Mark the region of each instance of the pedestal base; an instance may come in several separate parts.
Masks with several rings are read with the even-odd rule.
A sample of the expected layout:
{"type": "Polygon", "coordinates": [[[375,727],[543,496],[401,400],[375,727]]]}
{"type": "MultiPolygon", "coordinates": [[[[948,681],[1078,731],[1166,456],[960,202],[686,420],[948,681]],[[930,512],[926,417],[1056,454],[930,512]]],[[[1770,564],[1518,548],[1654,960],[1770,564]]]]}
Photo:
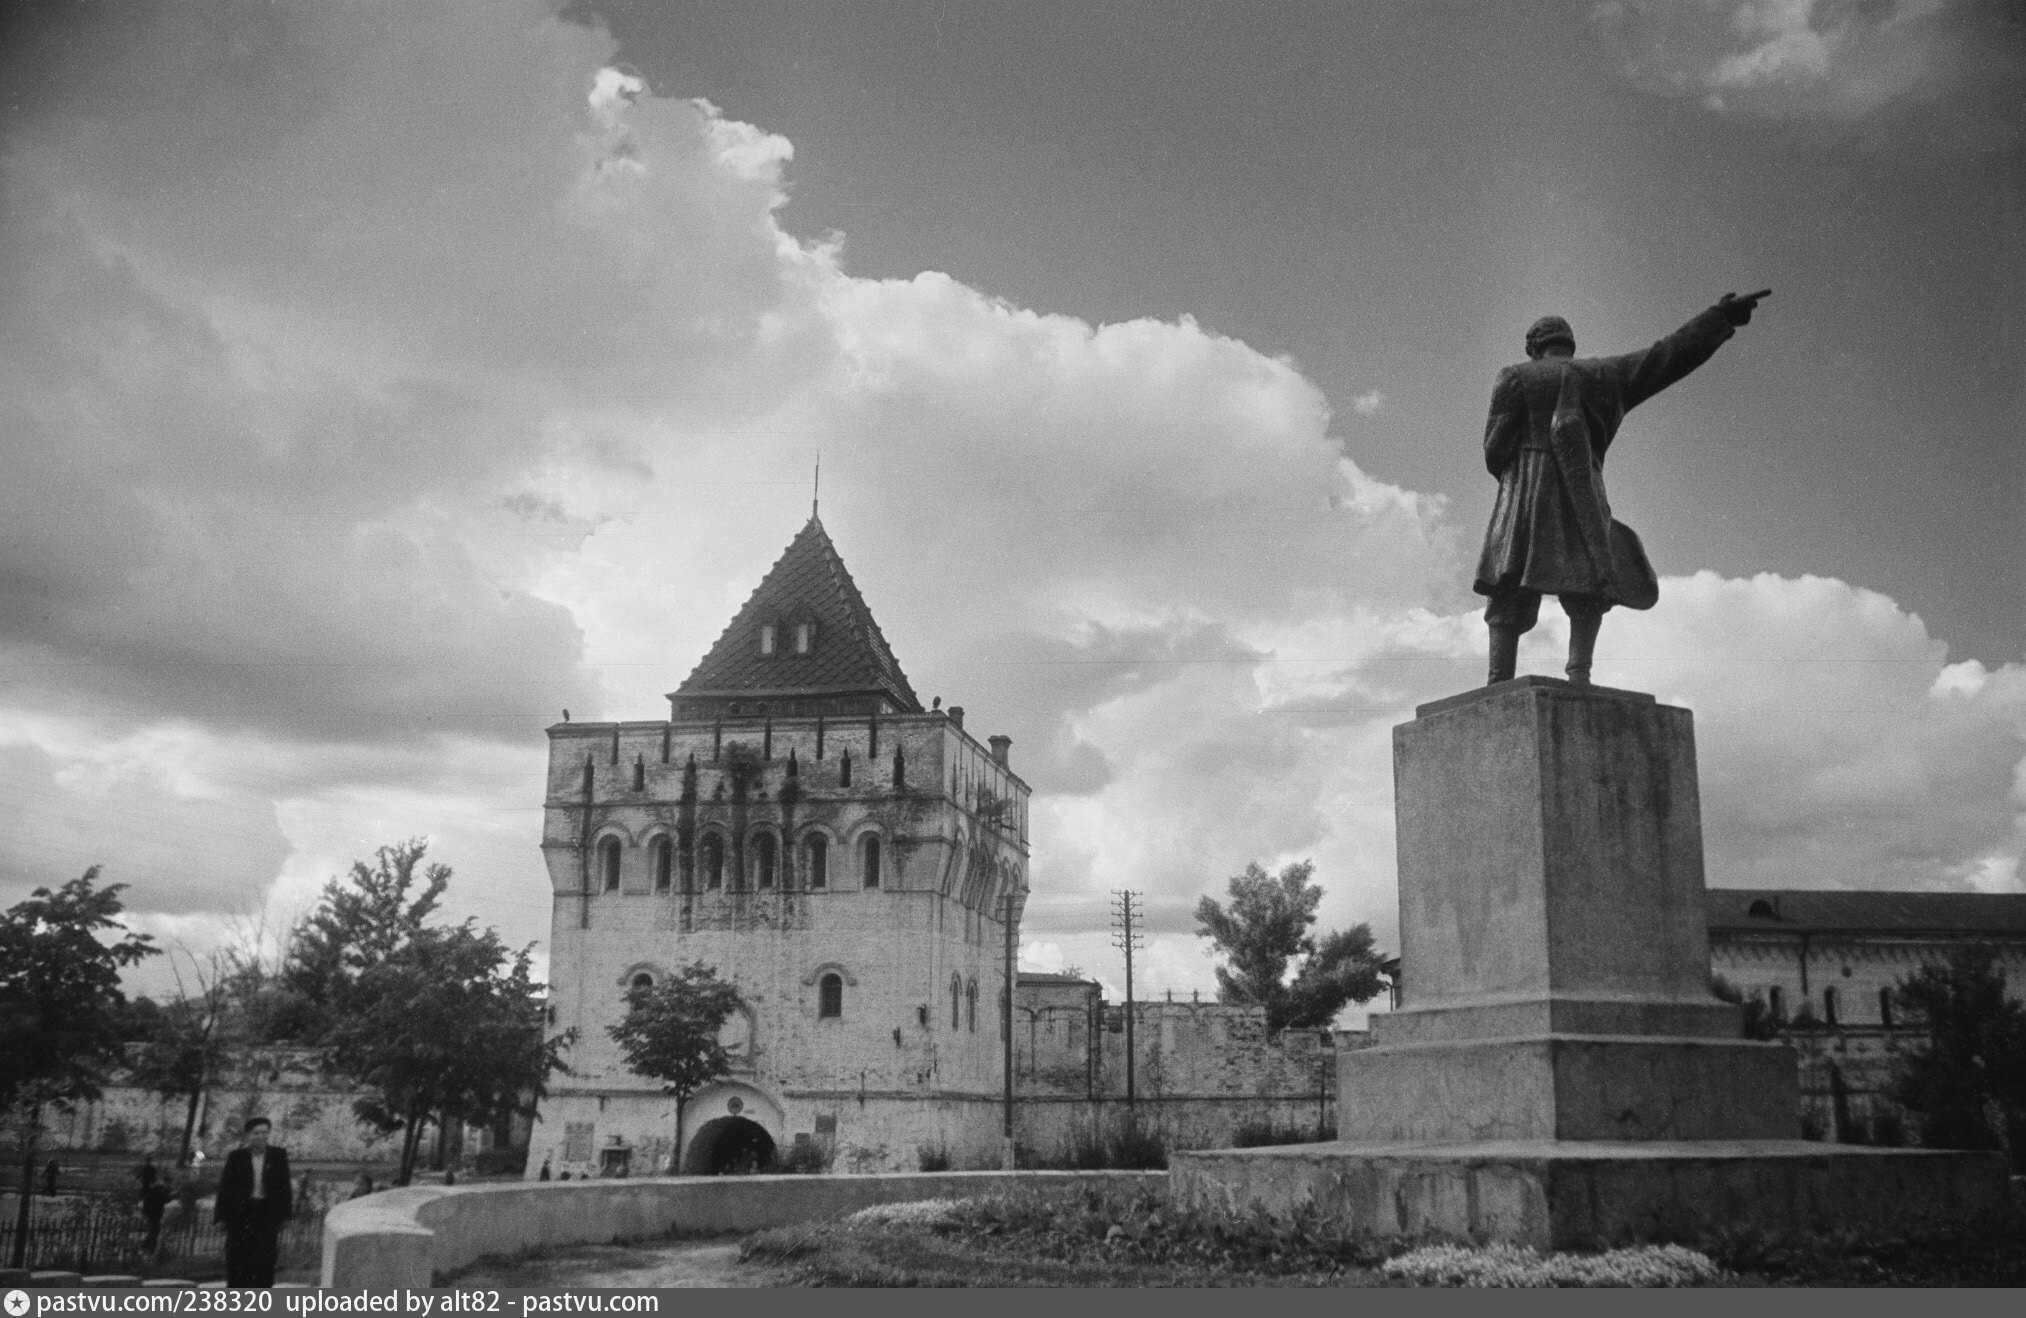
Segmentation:
{"type": "Polygon", "coordinates": [[[1537,1036],[1383,1045],[1345,1052],[1339,1060],[1339,1138],[1362,1142],[1526,1140],[1784,1140],[1799,1135],[1797,1072],[1793,1051],[1783,1044],[1727,1039],[1550,1034],[1537,1036]]]}
{"type": "Polygon", "coordinates": [[[1543,1249],[1599,1248],[1644,1241],[1693,1242],[1719,1229],[1755,1229],[1785,1233],[1885,1227],[1915,1221],[1959,1224],[2006,1211],[2010,1192],[2004,1158],[1999,1154],[1838,1146],[1796,1140],[1607,1142],[1542,1140],[1446,1144],[1320,1144],[1171,1154],[1170,1195],[1179,1205],[1237,1215],[1262,1210],[1282,1218],[1317,1212],[1345,1237],[1426,1238],[1513,1243],[1543,1249]]]}

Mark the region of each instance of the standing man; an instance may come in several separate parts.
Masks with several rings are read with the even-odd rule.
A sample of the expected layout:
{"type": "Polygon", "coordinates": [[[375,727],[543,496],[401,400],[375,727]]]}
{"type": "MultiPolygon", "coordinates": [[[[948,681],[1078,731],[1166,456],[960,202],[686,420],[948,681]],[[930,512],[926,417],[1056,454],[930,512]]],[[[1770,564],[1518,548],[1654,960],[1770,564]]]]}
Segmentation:
{"type": "Polygon", "coordinates": [[[245,1144],[227,1154],[216,1198],[216,1220],[226,1227],[226,1280],[228,1286],[265,1288],[273,1285],[280,1229],[292,1216],[292,1186],[286,1150],[268,1145],[271,1123],[266,1117],[253,1117],[245,1124],[245,1144]]]}
{"type": "Polygon", "coordinates": [[[169,1188],[158,1180],[151,1179],[141,1192],[140,1199],[141,1212],[144,1224],[144,1251],[151,1259],[158,1249],[166,1209],[172,1197],[169,1188]]]}
{"type": "Polygon", "coordinates": [[[1658,599],[1657,581],[1635,533],[1612,518],[1601,475],[1602,461],[1627,411],[1693,372],[1748,320],[1766,290],[1743,297],[1728,293],[1681,328],[1643,351],[1612,357],[1577,358],[1573,330],[1561,316],[1542,317],[1528,330],[1524,344],[1529,361],[1502,369],[1495,386],[1484,443],[1487,467],[1500,484],[1473,588],[1490,598],[1485,615],[1490,634],[1489,684],[1514,677],[1519,637],[1534,627],[1543,594],[1557,595],[1571,623],[1567,679],[1588,685],[1594,646],[1603,615],[1613,605],[1649,609],[1658,599]]]}

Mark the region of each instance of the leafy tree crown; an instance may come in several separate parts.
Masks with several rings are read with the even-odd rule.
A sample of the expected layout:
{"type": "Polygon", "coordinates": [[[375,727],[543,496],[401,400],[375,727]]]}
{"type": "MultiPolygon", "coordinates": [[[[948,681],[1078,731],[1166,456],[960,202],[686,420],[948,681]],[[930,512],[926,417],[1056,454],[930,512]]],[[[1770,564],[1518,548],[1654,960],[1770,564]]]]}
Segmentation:
{"type": "Polygon", "coordinates": [[[1313,881],[1313,862],[1303,861],[1286,866],[1274,877],[1255,862],[1229,882],[1228,905],[1203,896],[1196,909],[1199,936],[1210,939],[1214,950],[1227,958],[1216,970],[1221,1001],[1265,1007],[1269,1029],[1327,1027],[1346,1004],[1367,1002],[1382,990],[1381,957],[1368,923],[1328,933],[1319,940],[1312,934],[1323,889],[1313,881]]]}
{"type": "Polygon", "coordinates": [[[664,977],[656,984],[635,986],[627,993],[627,1016],[607,1029],[635,1073],[661,1081],[665,1092],[683,1101],[729,1070],[730,1058],[720,1036],[725,1023],[744,1005],[735,985],[719,977],[715,969],[697,962],[664,977]]]}

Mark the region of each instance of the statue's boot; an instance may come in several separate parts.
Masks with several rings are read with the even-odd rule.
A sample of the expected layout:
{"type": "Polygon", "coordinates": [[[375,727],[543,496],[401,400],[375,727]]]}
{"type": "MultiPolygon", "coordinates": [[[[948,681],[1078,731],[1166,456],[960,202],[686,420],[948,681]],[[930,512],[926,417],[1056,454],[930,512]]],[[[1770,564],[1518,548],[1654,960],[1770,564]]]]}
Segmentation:
{"type": "Polygon", "coordinates": [[[1517,629],[1493,625],[1489,627],[1490,641],[1490,651],[1488,685],[1514,679],[1516,668],[1517,650],[1521,634],[1517,629]]]}
{"type": "Polygon", "coordinates": [[[1589,685],[1595,643],[1601,626],[1602,614],[1571,616],[1569,656],[1565,671],[1568,681],[1578,685],[1589,685]]]}

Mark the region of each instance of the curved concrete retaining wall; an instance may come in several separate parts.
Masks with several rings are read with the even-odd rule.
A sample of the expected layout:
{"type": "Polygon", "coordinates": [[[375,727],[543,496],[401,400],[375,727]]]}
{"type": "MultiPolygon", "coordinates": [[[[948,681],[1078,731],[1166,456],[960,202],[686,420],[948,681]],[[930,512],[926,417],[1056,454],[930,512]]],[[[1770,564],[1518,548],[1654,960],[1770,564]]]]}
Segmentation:
{"type": "Polygon", "coordinates": [[[1016,1189],[1097,1185],[1166,1187],[1166,1172],[998,1171],[861,1175],[791,1175],[605,1180],[394,1189],[339,1205],[325,1219],[321,1285],[345,1289],[428,1288],[436,1277],[486,1257],[555,1246],[655,1238],[675,1232],[747,1231],[842,1215],[878,1203],[997,1194],[1016,1189]]]}

